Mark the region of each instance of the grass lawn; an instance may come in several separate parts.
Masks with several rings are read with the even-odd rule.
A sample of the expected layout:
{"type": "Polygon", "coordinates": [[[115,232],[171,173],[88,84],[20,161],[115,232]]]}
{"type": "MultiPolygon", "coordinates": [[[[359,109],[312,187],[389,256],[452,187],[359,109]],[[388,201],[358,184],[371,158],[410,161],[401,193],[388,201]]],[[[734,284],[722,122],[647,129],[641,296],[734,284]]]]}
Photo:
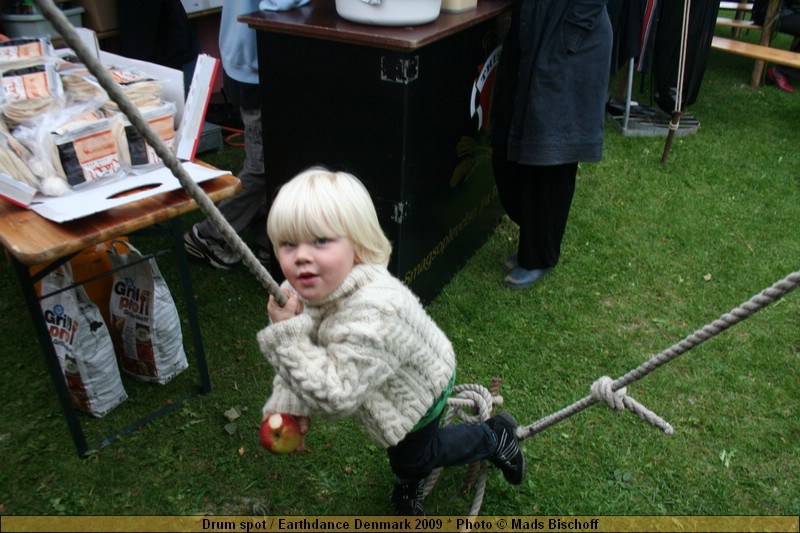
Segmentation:
{"type": "MultiPolygon", "coordinates": [[[[515,228],[506,220],[428,307],[430,312],[454,343],[460,362],[459,381],[487,384],[494,375],[503,378],[504,407],[525,426],[587,395],[592,382],[603,375],[618,377],[800,267],[800,94],[788,94],[773,87],[749,88],[752,61],[712,51],[698,100],[688,110],[702,122],[698,133],[675,139],[667,165],[659,164],[665,139],[624,137],[608,126],[603,162],[582,166],[560,265],[533,288],[515,292],[503,288],[499,260],[514,248],[515,228]]],[[[84,459],[77,458],[10,265],[0,264],[0,329],[4,332],[0,358],[4,379],[0,394],[0,515],[388,514],[392,478],[385,453],[352,421],[314,420],[308,438],[309,452],[290,457],[271,457],[259,445],[257,433],[261,407],[269,392],[273,372],[256,348],[255,333],[266,325],[266,293],[246,269],[223,272],[199,266],[191,270],[214,390],[84,459]],[[231,423],[231,408],[242,415],[231,423]]],[[[794,293],[630,386],[628,393],[674,425],[675,433],[668,437],[630,414],[617,414],[597,405],[523,442],[530,472],[521,487],[508,486],[497,469],[490,469],[483,515],[800,515],[800,294],[794,293]]],[[[82,416],[91,442],[123,422],[190,391],[196,378],[193,366],[165,388],[125,381],[131,398],[101,421],[82,416]]],[[[447,469],[425,503],[429,514],[464,514],[473,497],[461,493],[464,468],[447,469]]],[[[232,147],[205,160],[237,172],[242,152],[232,147]]],[[[158,260],[182,310],[172,259],[158,260]]],[[[144,237],[135,244],[147,252],[164,243],[144,237]]],[[[636,82],[634,98],[647,103],[636,82]]],[[[182,220],[187,225],[200,218],[193,213],[182,220]]]]}

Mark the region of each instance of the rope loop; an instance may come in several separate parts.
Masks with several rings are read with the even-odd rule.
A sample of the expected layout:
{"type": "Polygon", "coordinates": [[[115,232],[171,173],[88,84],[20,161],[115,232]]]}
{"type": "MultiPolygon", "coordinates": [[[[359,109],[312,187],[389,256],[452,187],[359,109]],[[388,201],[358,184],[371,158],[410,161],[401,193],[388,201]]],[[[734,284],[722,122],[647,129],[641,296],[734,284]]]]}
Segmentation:
{"type": "Polygon", "coordinates": [[[493,396],[487,388],[481,385],[472,383],[454,385],[451,395],[447,402],[450,409],[447,414],[445,424],[450,424],[454,416],[465,422],[474,424],[489,419],[494,405],[502,403],[502,396],[493,396]]]}

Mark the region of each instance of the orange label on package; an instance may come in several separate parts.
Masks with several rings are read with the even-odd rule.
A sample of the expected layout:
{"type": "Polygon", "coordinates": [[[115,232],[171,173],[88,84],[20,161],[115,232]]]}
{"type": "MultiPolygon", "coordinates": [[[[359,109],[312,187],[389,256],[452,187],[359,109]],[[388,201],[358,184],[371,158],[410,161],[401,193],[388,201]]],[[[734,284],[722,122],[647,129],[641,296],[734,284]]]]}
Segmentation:
{"type": "Polygon", "coordinates": [[[43,98],[51,96],[51,90],[47,72],[36,72],[19,76],[9,76],[2,79],[2,84],[3,90],[7,98],[14,101],[43,98]]]}
{"type": "Polygon", "coordinates": [[[111,131],[105,131],[77,139],[73,143],[76,156],[87,180],[94,180],[112,174],[120,169],[120,163],[117,145],[111,131]]]}
{"type": "Polygon", "coordinates": [[[0,47],[0,59],[6,59],[4,60],[32,57],[39,57],[44,55],[43,48],[41,42],[37,40],[38,41],[9,46],[0,47]]]}
{"type": "Polygon", "coordinates": [[[109,72],[114,80],[119,84],[124,85],[140,81],[143,81],[151,79],[148,75],[140,72],[124,69],[115,69],[110,70],[109,72]]]}
{"type": "Polygon", "coordinates": [[[168,141],[173,139],[174,135],[173,117],[171,115],[149,121],[149,124],[162,140],[168,141]]]}

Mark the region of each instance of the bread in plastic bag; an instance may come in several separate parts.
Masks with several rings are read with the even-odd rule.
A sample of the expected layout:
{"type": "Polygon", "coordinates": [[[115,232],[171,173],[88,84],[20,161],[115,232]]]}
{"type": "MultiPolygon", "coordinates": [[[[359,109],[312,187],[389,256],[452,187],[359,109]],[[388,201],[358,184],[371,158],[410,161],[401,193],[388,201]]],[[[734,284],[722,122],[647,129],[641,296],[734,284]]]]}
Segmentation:
{"type": "MultiPolygon", "coordinates": [[[[125,126],[124,130],[125,142],[119,144],[124,148],[121,152],[123,166],[137,170],[147,170],[158,167],[163,166],[163,163],[154,150],[145,140],[125,116],[120,114],[125,126]]],[[[154,131],[164,142],[168,149],[173,150],[175,134],[174,124],[176,108],[172,102],[165,102],[158,106],[146,107],[140,109],[143,117],[154,131]]]]}

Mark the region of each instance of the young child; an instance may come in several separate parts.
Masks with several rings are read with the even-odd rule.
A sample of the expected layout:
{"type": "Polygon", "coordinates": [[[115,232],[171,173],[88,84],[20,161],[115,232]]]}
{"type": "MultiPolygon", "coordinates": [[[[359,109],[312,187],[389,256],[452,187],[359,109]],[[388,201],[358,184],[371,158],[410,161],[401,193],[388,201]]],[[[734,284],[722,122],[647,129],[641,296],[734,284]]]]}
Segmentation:
{"type": "Polygon", "coordinates": [[[515,435],[516,421],[505,412],[482,423],[438,427],[442,412],[455,380],[456,358],[450,341],[427,314],[417,297],[387,270],[392,247],[382,231],[370,195],[359,179],[349,174],[314,167],[296,176],[281,188],[272,204],[266,228],[286,280],[281,288],[289,297],[283,308],[270,296],[267,309],[272,323],[256,335],[262,352],[276,371],[272,392],[262,411],[265,419],[272,413],[288,413],[300,418],[301,432],[306,433],[310,416],[355,417],[374,442],[386,448],[396,480],[391,500],[399,514],[423,514],[423,480],[437,467],[467,464],[487,459],[500,468],[509,483],[520,484],[525,473],[525,460],[515,435]]]}

